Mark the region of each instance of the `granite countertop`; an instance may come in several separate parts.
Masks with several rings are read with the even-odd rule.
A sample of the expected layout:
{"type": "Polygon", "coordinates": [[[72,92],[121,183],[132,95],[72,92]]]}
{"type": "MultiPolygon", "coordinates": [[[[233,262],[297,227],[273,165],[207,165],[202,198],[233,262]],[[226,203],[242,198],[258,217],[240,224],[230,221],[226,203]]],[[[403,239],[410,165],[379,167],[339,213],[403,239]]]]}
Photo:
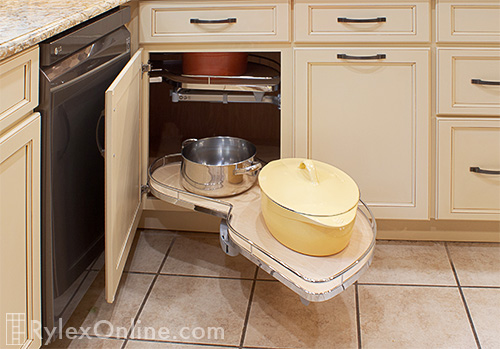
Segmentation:
{"type": "Polygon", "coordinates": [[[7,58],[44,40],[106,11],[129,1],[130,0],[0,0],[0,60],[7,58]]]}

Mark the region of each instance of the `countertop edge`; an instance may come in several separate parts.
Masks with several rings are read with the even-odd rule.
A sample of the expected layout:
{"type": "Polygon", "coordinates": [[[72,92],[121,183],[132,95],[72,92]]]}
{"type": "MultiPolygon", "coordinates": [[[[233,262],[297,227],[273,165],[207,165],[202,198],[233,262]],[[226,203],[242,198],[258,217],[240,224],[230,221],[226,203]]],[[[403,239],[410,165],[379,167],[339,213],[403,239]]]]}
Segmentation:
{"type": "Polygon", "coordinates": [[[34,30],[28,32],[9,41],[4,42],[0,44],[0,60],[3,60],[12,56],[37,44],[42,41],[77,25],[83,22],[99,15],[117,6],[130,2],[130,0],[105,0],[100,3],[89,7],[82,11],[80,11],[34,30]]]}

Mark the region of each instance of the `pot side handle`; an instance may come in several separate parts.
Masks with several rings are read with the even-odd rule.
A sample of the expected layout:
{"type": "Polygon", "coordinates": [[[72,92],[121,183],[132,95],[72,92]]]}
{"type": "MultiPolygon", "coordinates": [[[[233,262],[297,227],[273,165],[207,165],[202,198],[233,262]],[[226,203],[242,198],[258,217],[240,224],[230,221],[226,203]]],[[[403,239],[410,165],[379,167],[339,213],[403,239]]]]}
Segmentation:
{"type": "Polygon", "coordinates": [[[238,168],[236,167],[233,172],[235,176],[236,175],[248,175],[254,173],[254,172],[259,170],[262,168],[262,164],[259,162],[252,162],[252,165],[248,166],[244,168],[238,168]]]}
{"type": "Polygon", "coordinates": [[[183,148],[189,144],[195,142],[196,142],[199,140],[195,138],[190,138],[185,140],[184,140],[181,145],[181,148],[183,148]]]}

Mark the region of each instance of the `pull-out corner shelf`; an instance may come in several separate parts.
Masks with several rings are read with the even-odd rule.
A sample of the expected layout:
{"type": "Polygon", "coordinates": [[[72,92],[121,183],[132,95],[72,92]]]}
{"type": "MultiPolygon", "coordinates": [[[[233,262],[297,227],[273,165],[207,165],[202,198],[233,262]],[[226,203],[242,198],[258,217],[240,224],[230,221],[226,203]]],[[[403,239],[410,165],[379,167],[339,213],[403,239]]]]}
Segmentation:
{"type": "Polygon", "coordinates": [[[171,154],[157,160],[148,168],[149,191],[159,199],[189,209],[210,214],[222,218],[220,236],[222,249],[228,254],[233,255],[242,254],[299,295],[305,303],[309,301],[318,302],[330,299],[352,285],[369,266],[373,257],[376,234],[376,222],[371,212],[362,201],[359,205],[357,217],[349,245],[341,252],[331,256],[321,257],[308,256],[291,250],[277,241],[267,229],[260,208],[260,188],[256,185],[244,193],[221,200],[201,196],[185,191],[180,184],[180,154],[171,154]]]}

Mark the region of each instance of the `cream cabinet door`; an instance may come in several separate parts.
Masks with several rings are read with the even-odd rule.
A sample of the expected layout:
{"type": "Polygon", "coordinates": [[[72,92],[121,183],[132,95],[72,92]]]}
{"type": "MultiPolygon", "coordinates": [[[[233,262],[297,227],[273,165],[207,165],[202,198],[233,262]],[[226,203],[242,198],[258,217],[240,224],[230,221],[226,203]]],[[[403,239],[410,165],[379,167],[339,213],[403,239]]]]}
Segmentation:
{"type": "Polygon", "coordinates": [[[142,213],[142,185],[146,184],[146,179],[142,174],[143,161],[142,146],[144,136],[141,116],[142,60],[142,49],[135,54],[110,86],[106,92],[105,99],[106,106],[105,113],[105,259],[106,301],[113,302],[134,237],[138,222],[142,213]]]}
{"type": "Polygon", "coordinates": [[[0,348],[39,348],[42,340],[36,331],[40,331],[41,311],[40,268],[40,115],[36,113],[31,115],[0,138],[0,325],[0,348]]]}
{"type": "Polygon", "coordinates": [[[305,157],[327,162],[347,172],[359,185],[362,199],[372,208],[377,218],[406,219],[428,219],[429,133],[429,50],[424,48],[399,49],[393,48],[318,48],[318,49],[295,49],[295,154],[299,157],[305,157]]]}

